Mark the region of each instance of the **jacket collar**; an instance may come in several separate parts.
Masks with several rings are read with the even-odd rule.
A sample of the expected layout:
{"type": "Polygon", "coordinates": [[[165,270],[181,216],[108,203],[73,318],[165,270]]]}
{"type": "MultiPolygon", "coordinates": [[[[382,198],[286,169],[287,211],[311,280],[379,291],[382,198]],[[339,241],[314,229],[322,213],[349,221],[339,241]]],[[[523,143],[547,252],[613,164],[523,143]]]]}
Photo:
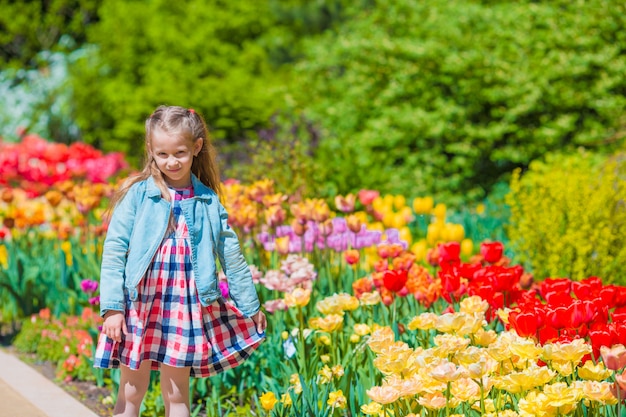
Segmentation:
{"type": "MultiPolygon", "coordinates": [[[[204,184],[192,173],[191,175],[192,185],[194,189],[194,197],[205,199],[209,199],[215,195],[215,192],[204,184]]],[[[148,197],[152,198],[161,196],[161,191],[156,184],[153,177],[151,176],[146,179],[146,192],[148,197]]]]}

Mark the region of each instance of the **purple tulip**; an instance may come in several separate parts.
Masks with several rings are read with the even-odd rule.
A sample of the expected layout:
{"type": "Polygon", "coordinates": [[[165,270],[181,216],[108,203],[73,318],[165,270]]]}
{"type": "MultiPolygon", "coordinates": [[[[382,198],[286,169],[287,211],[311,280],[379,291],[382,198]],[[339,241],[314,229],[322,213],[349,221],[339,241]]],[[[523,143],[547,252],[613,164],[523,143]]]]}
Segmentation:
{"type": "Polygon", "coordinates": [[[227,281],[221,280],[219,282],[219,287],[221,291],[221,293],[224,298],[228,298],[229,296],[229,289],[227,281]]]}
{"type": "Polygon", "coordinates": [[[91,293],[95,292],[98,288],[98,282],[93,280],[88,279],[84,279],[86,280],[81,281],[81,288],[83,292],[87,293],[91,293]]]}

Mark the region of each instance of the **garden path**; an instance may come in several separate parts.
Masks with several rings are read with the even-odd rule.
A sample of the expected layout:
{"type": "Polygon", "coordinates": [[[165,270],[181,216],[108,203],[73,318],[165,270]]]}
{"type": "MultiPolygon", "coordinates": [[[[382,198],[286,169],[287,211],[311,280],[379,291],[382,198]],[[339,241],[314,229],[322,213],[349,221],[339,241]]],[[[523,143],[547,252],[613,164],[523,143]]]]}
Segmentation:
{"type": "Polygon", "coordinates": [[[32,368],[5,350],[0,349],[0,417],[99,417],[66,392],[32,368]]]}

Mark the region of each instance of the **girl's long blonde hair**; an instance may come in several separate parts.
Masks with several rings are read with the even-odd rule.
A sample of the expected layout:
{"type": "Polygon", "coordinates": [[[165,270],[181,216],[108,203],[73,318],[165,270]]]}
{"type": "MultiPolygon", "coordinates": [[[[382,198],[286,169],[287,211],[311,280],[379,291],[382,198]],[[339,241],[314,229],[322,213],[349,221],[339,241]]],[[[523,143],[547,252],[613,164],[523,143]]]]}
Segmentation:
{"type": "Polygon", "coordinates": [[[152,176],[161,193],[162,197],[170,201],[170,196],[167,185],[159,168],[150,153],[152,133],[158,130],[171,135],[179,135],[193,143],[199,138],[203,138],[203,145],[198,155],[193,157],[191,172],[205,185],[214,190],[221,198],[221,186],[219,168],[217,162],[217,154],[211,142],[207,126],[203,118],[194,110],[176,106],[160,106],[148,118],[145,123],[145,165],[140,173],[127,179],[116,191],[110,200],[109,211],[113,210],[117,204],[122,200],[130,188],[136,183],[144,180],[152,176]]]}

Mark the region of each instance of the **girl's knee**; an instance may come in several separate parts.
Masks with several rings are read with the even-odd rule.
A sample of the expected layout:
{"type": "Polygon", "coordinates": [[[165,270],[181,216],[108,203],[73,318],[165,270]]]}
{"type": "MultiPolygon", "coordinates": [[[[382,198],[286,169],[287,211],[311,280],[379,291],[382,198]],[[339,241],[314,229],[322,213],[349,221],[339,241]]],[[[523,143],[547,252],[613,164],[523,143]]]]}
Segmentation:
{"type": "Polygon", "coordinates": [[[150,381],[150,362],[142,363],[139,370],[131,370],[123,367],[120,381],[119,394],[124,400],[135,404],[140,404],[147,391],[150,381]]]}

